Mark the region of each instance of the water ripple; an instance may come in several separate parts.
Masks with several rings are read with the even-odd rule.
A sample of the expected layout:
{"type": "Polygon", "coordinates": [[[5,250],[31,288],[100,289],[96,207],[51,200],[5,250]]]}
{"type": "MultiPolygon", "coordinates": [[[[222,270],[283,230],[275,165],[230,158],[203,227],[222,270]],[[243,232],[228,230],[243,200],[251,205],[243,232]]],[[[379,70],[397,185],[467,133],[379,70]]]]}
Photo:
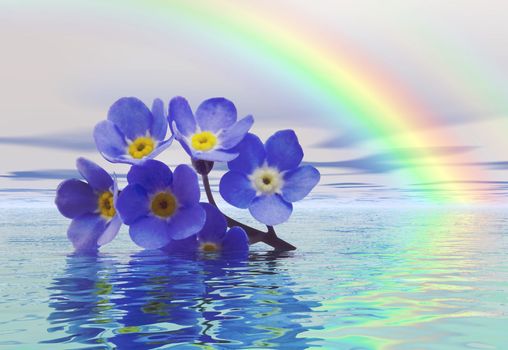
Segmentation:
{"type": "Polygon", "coordinates": [[[348,209],[338,216],[335,209],[305,210],[280,231],[301,249],[290,253],[270,253],[257,246],[249,256],[238,257],[167,255],[157,252],[141,251],[130,242],[125,232],[102,253],[95,255],[68,254],[70,248],[64,233],[67,223],[51,210],[32,210],[28,224],[24,211],[12,210],[0,219],[0,279],[0,349],[7,349],[253,349],[302,349],[323,347],[330,349],[504,349],[508,341],[508,336],[504,329],[508,321],[508,222],[506,213],[474,210],[431,210],[423,211],[375,209],[348,209]]]}

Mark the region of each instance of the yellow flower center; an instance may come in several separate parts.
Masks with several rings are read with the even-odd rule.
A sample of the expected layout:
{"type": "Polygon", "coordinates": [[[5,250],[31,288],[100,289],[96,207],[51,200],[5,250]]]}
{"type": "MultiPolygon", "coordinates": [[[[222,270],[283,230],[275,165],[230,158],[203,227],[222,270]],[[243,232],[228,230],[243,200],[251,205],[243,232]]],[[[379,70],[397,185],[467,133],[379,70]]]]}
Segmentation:
{"type": "Polygon", "coordinates": [[[265,194],[271,194],[280,192],[283,184],[283,180],[281,175],[279,171],[273,168],[266,167],[257,169],[250,177],[251,183],[258,193],[265,194]]]}
{"type": "Polygon", "coordinates": [[[208,131],[203,131],[203,132],[192,135],[191,142],[192,147],[196,150],[203,151],[208,151],[212,149],[217,143],[217,138],[212,132],[208,131]]]}
{"type": "Polygon", "coordinates": [[[113,193],[109,191],[105,191],[99,196],[98,203],[99,212],[104,218],[109,219],[113,218],[115,216],[116,212],[114,205],[114,198],[113,193]]]}
{"type": "Polygon", "coordinates": [[[131,156],[136,159],[140,159],[150,154],[154,150],[155,146],[155,142],[152,138],[148,137],[139,137],[133,141],[129,146],[128,151],[131,156]]]}
{"type": "Polygon", "coordinates": [[[153,197],[151,204],[151,210],[153,213],[155,215],[162,218],[167,218],[172,216],[175,212],[177,208],[177,201],[175,197],[172,193],[168,192],[160,192],[153,197]]]}
{"type": "Polygon", "coordinates": [[[206,252],[215,252],[219,250],[219,248],[217,244],[209,242],[204,242],[206,243],[202,243],[200,247],[201,251],[206,252]]]}

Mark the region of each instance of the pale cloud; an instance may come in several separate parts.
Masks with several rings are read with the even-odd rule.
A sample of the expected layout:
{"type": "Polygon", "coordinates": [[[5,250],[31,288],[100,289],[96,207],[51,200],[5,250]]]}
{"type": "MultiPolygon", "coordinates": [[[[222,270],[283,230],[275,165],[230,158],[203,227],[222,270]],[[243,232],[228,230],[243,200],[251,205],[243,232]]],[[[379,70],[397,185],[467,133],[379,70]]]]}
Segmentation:
{"type": "MultiPolygon", "coordinates": [[[[92,135],[94,125],[106,117],[109,106],[120,96],[138,96],[148,105],[158,96],[167,104],[172,95],[184,95],[195,109],[202,100],[214,96],[224,96],[234,101],[241,116],[253,114],[256,120],[254,131],[265,139],[277,129],[295,128],[305,149],[305,161],[319,166],[323,174],[322,187],[316,190],[316,196],[343,196],[346,190],[349,199],[362,201],[379,200],[391,193],[399,198],[412,197],[425,189],[412,187],[400,174],[411,165],[396,157],[397,150],[391,150],[379,139],[387,136],[370,129],[368,123],[361,129],[353,127],[355,115],[345,115],[331,110],[326,101],[271,62],[271,58],[248,50],[220,35],[198,32],[178,21],[163,25],[139,19],[122,10],[112,13],[102,10],[103,2],[98,0],[68,2],[55,0],[39,1],[10,0],[0,3],[0,41],[3,47],[0,62],[0,146],[4,150],[0,170],[0,185],[3,189],[54,188],[60,179],[77,175],[73,167],[76,158],[84,154],[110,171],[125,175],[127,167],[107,163],[95,151],[92,135]]],[[[399,86],[424,109],[431,112],[436,119],[420,122],[423,129],[417,131],[434,155],[443,157],[443,162],[460,168],[459,172],[467,174],[470,169],[483,169],[481,181],[503,181],[508,178],[506,158],[508,121],[508,46],[499,44],[508,34],[507,3],[499,0],[486,3],[464,0],[458,6],[455,2],[403,0],[384,2],[376,0],[325,0],[318,5],[304,0],[260,1],[243,4],[302,27],[334,54],[357,53],[360,69],[374,68],[383,75],[380,89],[399,86]],[[454,160],[453,155],[461,155],[460,160],[454,160]]],[[[161,159],[173,165],[188,162],[186,154],[175,146],[162,155],[161,159]]],[[[506,188],[498,184],[488,189],[501,196],[506,188]]],[[[219,173],[226,170],[226,165],[216,165],[219,173]]]]}

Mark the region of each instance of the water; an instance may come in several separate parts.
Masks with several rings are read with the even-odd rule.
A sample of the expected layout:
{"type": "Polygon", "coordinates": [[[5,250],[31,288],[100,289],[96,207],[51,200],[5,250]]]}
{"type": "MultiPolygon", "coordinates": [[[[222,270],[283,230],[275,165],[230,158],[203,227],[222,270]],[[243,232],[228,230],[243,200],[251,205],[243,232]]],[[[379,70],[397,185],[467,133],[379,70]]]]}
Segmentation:
{"type": "Polygon", "coordinates": [[[74,255],[64,235],[68,222],[51,208],[3,208],[0,219],[0,349],[273,349],[507,349],[508,338],[508,213],[494,210],[452,209],[379,209],[318,207],[313,205],[297,210],[289,223],[279,227],[280,235],[300,248],[296,252],[281,254],[268,253],[264,246],[256,245],[249,257],[225,259],[215,256],[168,256],[155,252],[143,251],[130,242],[124,228],[120,237],[95,256],[74,255]]]}

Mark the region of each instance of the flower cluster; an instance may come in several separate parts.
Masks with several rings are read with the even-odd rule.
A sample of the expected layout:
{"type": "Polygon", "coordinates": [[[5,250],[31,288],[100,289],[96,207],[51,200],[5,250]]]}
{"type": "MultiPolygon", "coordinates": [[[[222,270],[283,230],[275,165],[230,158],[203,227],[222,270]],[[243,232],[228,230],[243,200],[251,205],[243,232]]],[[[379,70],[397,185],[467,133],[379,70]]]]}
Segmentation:
{"type": "Polygon", "coordinates": [[[111,177],[102,167],[82,157],[77,160],[77,168],[85,181],[72,179],[62,182],[57,189],[55,203],[61,214],[72,220],[67,233],[76,250],[96,250],[116,237],[122,224],[129,226],[129,234],[134,243],[147,249],[159,249],[169,252],[247,252],[250,244],[263,241],[277,248],[273,243],[273,226],[287,221],[292,213],[292,203],[303,199],[319,182],[320,175],[317,169],[309,165],[300,166],[304,153],[293,130],[278,131],[263,144],[259,138],[249,132],[254,122],[252,115],[238,120],[235,105],[225,98],[212,98],[201,103],[194,113],[184,97],[175,97],[170,101],[167,115],[162,100],[156,99],[150,109],[136,97],[120,98],[110,108],[106,120],[97,124],[94,130],[94,137],[97,148],[105,159],[113,163],[125,163],[131,166],[127,176],[127,186],[119,191],[116,178],[111,177]],[[254,218],[268,227],[268,232],[261,232],[225,216],[216,206],[208,181],[208,174],[212,169],[215,162],[227,162],[228,170],[220,180],[219,191],[225,201],[238,208],[248,209],[254,218]],[[194,169],[187,165],[179,165],[172,171],[166,164],[154,159],[171,145],[175,138],[191,158],[194,169]],[[197,174],[202,176],[209,203],[200,202],[201,193],[197,174]],[[166,138],[169,129],[172,135],[166,138]]]}

